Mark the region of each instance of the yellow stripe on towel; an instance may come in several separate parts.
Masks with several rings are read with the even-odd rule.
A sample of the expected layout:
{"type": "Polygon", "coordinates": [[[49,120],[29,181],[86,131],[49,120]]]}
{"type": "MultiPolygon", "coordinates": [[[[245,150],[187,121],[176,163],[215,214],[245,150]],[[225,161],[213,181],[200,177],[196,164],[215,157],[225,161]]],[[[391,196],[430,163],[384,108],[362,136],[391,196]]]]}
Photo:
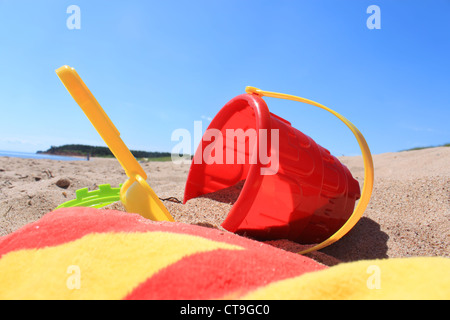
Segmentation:
{"type": "Polygon", "coordinates": [[[0,260],[0,282],[2,286],[0,293],[0,299],[122,299],[137,286],[160,270],[178,261],[184,257],[192,254],[220,249],[233,250],[242,250],[242,247],[214,241],[199,237],[185,234],[162,232],[148,232],[144,233],[108,233],[90,234],[80,239],[57,246],[40,249],[30,249],[11,252],[3,256],[0,260]]]}
{"type": "Polygon", "coordinates": [[[383,260],[367,260],[349,263],[344,263],[325,270],[305,274],[301,276],[272,283],[262,288],[259,288],[243,297],[243,299],[265,299],[269,300],[280,299],[342,300],[347,299],[359,300],[368,299],[373,300],[377,299],[422,300],[430,299],[443,300],[450,299],[450,259],[437,257],[420,257],[418,258],[395,258],[383,260]]]}

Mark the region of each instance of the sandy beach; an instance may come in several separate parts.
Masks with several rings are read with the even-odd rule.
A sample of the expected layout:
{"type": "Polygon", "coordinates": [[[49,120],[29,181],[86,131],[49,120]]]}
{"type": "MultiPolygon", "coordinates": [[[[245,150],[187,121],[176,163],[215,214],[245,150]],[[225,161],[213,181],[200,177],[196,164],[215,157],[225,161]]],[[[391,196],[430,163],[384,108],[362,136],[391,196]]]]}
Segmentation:
{"type": "MultiPolygon", "coordinates": [[[[353,229],[343,238],[334,244],[318,252],[309,254],[313,259],[328,265],[333,265],[344,262],[368,259],[425,256],[450,257],[450,148],[440,147],[421,150],[374,155],[375,175],[375,184],[371,200],[363,217],[353,229]]],[[[31,222],[35,221],[64,202],[75,199],[75,190],[86,187],[90,190],[95,190],[101,184],[109,184],[116,188],[128,178],[116,159],[91,158],[91,161],[59,161],[0,157],[0,236],[6,235],[31,222]]],[[[232,205],[209,198],[198,198],[190,201],[185,205],[168,201],[164,202],[176,220],[180,222],[202,224],[211,227],[218,227],[232,205]]],[[[182,201],[189,165],[180,165],[169,162],[143,162],[142,166],[149,176],[148,182],[160,198],[174,197],[182,201]]],[[[362,186],[364,173],[362,157],[341,157],[340,159],[349,169],[362,186]]],[[[304,246],[285,240],[267,242],[288,251],[298,252],[304,246]]],[[[115,208],[120,209],[120,204],[115,208]]]]}

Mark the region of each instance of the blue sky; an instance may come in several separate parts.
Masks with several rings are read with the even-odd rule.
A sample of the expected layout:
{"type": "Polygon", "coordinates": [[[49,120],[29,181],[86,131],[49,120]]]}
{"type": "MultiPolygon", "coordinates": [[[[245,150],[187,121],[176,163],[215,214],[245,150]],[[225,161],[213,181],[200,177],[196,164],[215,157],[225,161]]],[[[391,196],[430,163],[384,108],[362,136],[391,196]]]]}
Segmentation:
{"type": "MultiPolygon", "coordinates": [[[[170,140],[174,129],[184,128],[193,132],[194,121],[203,120],[204,129],[224,104],[250,85],[266,90],[294,94],[317,101],[343,114],[361,130],[374,154],[396,151],[413,147],[450,143],[450,0],[416,1],[412,0],[380,1],[287,0],[277,1],[254,0],[130,1],[46,1],[0,0],[0,150],[8,150],[33,152],[68,143],[105,145],[95,130],[60,82],[54,70],[66,64],[75,68],[118,128],[125,143],[132,149],[152,151],[170,151],[178,142],[170,140]],[[369,5],[378,5],[381,10],[381,29],[367,29],[366,22],[370,15],[366,11],[369,5]],[[67,29],[66,20],[71,16],[65,11],[72,4],[80,7],[81,29],[67,29]]],[[[265,98],[271,112],[289,120],[292,125],[338,156],[360,154],[358,146],[350,131],[336,118],[322,110],[294,102],[265,98]]]]}

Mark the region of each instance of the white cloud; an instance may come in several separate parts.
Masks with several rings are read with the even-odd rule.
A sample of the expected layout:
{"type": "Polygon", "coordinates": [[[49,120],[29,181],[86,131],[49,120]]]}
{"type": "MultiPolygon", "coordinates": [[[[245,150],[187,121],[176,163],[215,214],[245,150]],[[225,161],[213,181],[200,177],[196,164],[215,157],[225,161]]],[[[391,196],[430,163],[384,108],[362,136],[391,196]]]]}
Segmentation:
{"type": "Polygon", "coordinates": [[[435,132],[436,130],[432,128],[425,127],[409,126],[408,129],[409,129],[416,132],[435,132]]]}
{"type": "Polygon", "coordinates": [[[201,119],[209,121],[213,120],[212,119],[212,118],[208,116],[203,115],[202,114],[201,119]]]}

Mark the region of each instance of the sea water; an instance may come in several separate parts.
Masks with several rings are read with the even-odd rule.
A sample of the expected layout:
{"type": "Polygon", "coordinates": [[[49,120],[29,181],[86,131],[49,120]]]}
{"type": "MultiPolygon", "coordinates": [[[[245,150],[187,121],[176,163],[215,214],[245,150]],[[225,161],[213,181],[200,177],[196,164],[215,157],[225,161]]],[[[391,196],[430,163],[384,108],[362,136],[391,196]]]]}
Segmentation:
{"type": "Polygon", "coordinates": [[[42,154],[26,152],[10,151],[4,151],[0,150],[0,157],[13,157],[18,158],[39,159],[47,159],[51,160],[70,161],[86,161],[86,158],[80,157],[74,157],[66,156],[54,155],[42,154]]]}

